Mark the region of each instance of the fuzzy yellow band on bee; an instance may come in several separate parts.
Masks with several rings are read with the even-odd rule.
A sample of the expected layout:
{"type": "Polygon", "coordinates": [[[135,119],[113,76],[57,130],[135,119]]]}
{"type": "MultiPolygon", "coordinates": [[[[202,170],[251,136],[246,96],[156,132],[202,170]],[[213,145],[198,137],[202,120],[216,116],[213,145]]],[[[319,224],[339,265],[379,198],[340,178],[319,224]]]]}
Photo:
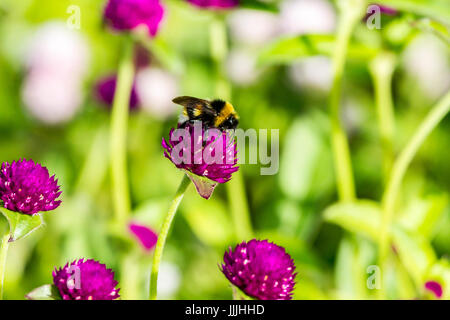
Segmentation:
{"type": "Polygon", "coordinates": [[[196,117],[200,116],[202,113],[202,106],[203,105],[199,104],[195,106],[197,107],[193,110],[193,115],[196,117]]]}
{"type": "Polygon", "coordinates": [[[230,103],[226,102],[224,107],[222,109],[219,114],[215,119],[214,125],[217,127],[219,127],[221,123],[227,119],[229,115],[233,115],[237,117],[237,115],[234,108],[230,103]]]}

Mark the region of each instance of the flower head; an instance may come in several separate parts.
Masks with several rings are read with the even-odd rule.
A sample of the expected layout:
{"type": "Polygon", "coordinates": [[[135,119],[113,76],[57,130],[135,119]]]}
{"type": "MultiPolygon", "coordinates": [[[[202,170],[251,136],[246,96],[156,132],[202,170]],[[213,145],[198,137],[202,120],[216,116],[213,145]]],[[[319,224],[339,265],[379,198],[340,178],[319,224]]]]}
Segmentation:
{"type": "Polygon", "coordinates": [[[114,29],[119,31],[132,30],[140,26],[144,26],[147,27],[148,31],[151,36],[155,36],[157,32],[164,13],[164,9],[159,0],[109,0],[104,11],[104,18],[107,24],[114,29]]]}
{"type": "Polygon", "coordinates": [[[35,214],[41,211],[49,211],[55,209],[60,205],[61,201],[56,199],[61,195],[60,189],[54,176],[50,177],[47,169],[39,164],[35,164],[33,160],[27,160],[23,159],[18,161],[14,161],[10,164],[7,162],[2,163],[0,174],[0,199],[3,203],[4,207],[9,210],[31,215],[35,214]]]}
{"type": "MultiPolygon", "coordinates": [[[[97,100],[108,106],[112,106],[113,101],[117,82],[117,78],[115,74],[111,76],[108,76],[99,80],[95,87],[95,95],[97,100]]],[[[130,96],[130,109],[136,109],[139,104],[139,100],[135,86],[135,83],[133,83],[130,96]]]]}
{"type": "Polygon", "coordinates": [[[231,247],[224,255],[224,262],[220,268],[229,281],[249,296],[262,300],[288,300],[292,299],[292,292],[294,288],[296,275],[294,262],[284,248],[277,245],[266,240],[257,240],[253,239],[248,242],[243,242],[237,245],[232,251],[231,247]]]}
{"type": "Polygon", "coordinates": [[[88,260],[80,259],[72,262],[59,269],[55,269],[53,272],[53,280],[54,284],[58,289],[61,295],[64,300],[113,300],[119,298],[119,291],[116,287],[118,283],[114,278],[114,272],[111,270],[106,268],[106,266],[94,260],[88,260]]]}
{"type": "Polygon", "coordinates": [[[170,132],[170,138],[167,142],[164,138],[162,142],[165,157],[169,159],[178,168],[184,170],[195,185],[200,195],[207,199],[211,196],[213,190],[218,183],[224,183],[230,180],[233,173],[240,169],[237,165],[237,151],[236,142],[231,138],[229,133],[213,128],[205,130],[200,121],[195,121],[194,124],[188,122],[178,126],[177,130],[173,129],[170,132]]]}
{"type": "Polygon", "coordinates": [[[198,7],[212,9],[226,9],[233,8],[239,5],[239,0],[186,0],[190,3],[198,7]]]}
{"type": "Polygon", "coordinates": [[[133,222],[128,225],[129,230],[137,239],[146,251],[150,251],[156,244],[158,237],[156,233],[152,230],[144,225],[133,222]]]}

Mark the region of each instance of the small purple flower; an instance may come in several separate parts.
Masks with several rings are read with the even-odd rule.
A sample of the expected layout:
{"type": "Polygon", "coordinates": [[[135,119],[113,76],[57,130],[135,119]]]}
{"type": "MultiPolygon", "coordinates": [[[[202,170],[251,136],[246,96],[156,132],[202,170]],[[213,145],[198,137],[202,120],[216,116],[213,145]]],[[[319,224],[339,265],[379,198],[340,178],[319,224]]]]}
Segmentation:
{"type": "Polygon", "coordinates": [[[116,287],[118,283],[114,278],[114,273],[111,269],[107,269],[105,265],[91,259],[88,260],[80,259],[72,262],[59,269],[55,269],[52,274],[54,284],[58,289],[63,300],[113,300],[119,298],[119,291],[116,287]]]}
{"type": "Polygon", "coordinates": [[[198,7],[210,9],[228,9],[233,8],[239,5],[239,0],[186,0],[190,3],[198,7]]]}
{"type": "MultiPolygon", "coordinates": [[[[99,80],[95,86],[95,95],[97,100],[110,107],[112,106],[117,82],[117,78],[116,75],[112,75],[103,78],[99,80]]],[[[130,109],[136,109],[139,104],[139,100],[134,81],[132,87],[130,98],[130,109]]]]}
{"type": "Polygon", "coordinates": [[[239,243],[232,251],[231,247],[224,253],[224,262],[221,266],[221,270],[230,282],[249,296],[255,298],[262,300],[288,300],[292,299],[292,292],[294,288],[296,275],[294,262],[284,248],[277,245],[266,240],[257,240],[253,239],[248,242],[239,243]]]}
{"type": "Polygon", "coordinates": [[[137,223],[131,222],[128,227],[130,232],[134,235],[146,251],[150,251],[156,245],[158,237],[156,233],[154,232],[149,228],[143,225],[137,223]]]}
{"type": "Polygon", "coordinates": [[[60,205],[61,201],[56,199],[61,195],[60,189],[54,176],[50,177],[47,168],[39,164],[35,164],[33,160],[27,160],[23,159],[18,161],[14,161],[10,164],[7,162],[2,163],[0,175],[0,199],[3,203],[4,207],[9,210],[31,215],[35,214],[42,211],[49,211],[55,209],[60,205]]]}
{"type": "Polygon", "coordinates": [[[119,31],[132,30],[140,26],[144,26],[147,27],[148,31],[151,36],[155,36],[158,30],[159,26],[164,14],[164,9],[159,0],[109,0],[104,11],[104,18],[108,25],[114,29],[119,31]]]}
{"type": "Polygon", "coordinates": [[[210,197],[217,183],[224,183],[230,180],[233,173],[240,169],[237,165],[237,149],[235,140],[231,138],[228,132],[212,128],[208,130],[204,129],[200,121],[195,121],[194,124],[187,122],[178,126],[177,130],[171,129],[170,134],[170,138],[167,142],[163,137],[162,144],[164,151],[164,156],[170,160],[178,168],[184,170],[195,185],[199,194],[206,199],[210,197]]]}
{"type": "Polygon", "coordinates": [[[432,292],[435,296],[436,298],[441,299],[443,294],[443,290],[442,286],[439,282],[435,281],[427,281],[424,286],[426,290],[432,292]]]}

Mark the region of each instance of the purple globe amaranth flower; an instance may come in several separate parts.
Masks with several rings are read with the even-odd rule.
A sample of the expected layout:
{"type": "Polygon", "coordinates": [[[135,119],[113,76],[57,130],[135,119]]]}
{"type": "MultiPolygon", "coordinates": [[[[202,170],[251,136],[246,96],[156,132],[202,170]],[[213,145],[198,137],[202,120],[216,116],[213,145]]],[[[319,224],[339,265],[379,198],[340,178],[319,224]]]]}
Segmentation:
{"type": "Polygon", "coordinates": [[[148,31],[151,36],[155,36],[158,30],[159,26],[164,14],[164,9],[159,0],[109,0],[104,11],[104,18],[107,24],[114,29],[120,31],[129,31],[141,26],[147,27],[148,31]]]}
{"type": "Polygon", "coordinates": [[[80,259],[72,262],[59,269],[55,269],[52,274],[54,284],[58,289],[63,300],[113,300],[119,298],[119,291],[116,287],[118,283],[114,278],[114,273],[111,269],[107,269],[105,265],[91,259],[88,260],[80,259]]]}
{"type": "Polygon", "coordinates": [[[198,7],[210,9],[228,9],[233,8],[239,5],[239,0],[186,0],[190,3],[198,7]]]}
{"type": "Polygon", "coordinates": [[[49,211],[55,209],[60,205],[61,201],[56,199],[61,195],[60,189],[54,176],[50,177],[47,168],[35,163],[31,160],[22,159],[18,161],[14,161],[10,164],[7,162],[2,163],[0,174],[0,199],[3,203],[4,207],[9,210],[31,215],[35,214],[42,211],[49,211]]]}
{"type": "Polygon", "coordinates": [[[439,282],[435,281],[428,281],[424,284],[424,288],[428,291],[432,292],[436,298],[441,299],[443,294],[443,290],[442,286],[439,282]]]}
{"type": "Polygon", "coordinates": [[[231,247],[224,253],[224,262],[221,266],[221,270],[230,282],[244,292],[248,296],[262,300],[288,300],[292,299],[292,294],[295,284],[295,279],[296,275],[294,262],[284,248],[266,240],[257,240],[253,239],[248,242],[239,243],[232,251],[231,247]]]}
{"type": "MultiPolygon", "coordinates": [[[[116,75],[112,75],[103,78],[99,80],[95,86],[95,96],[97,100],[110,107],[112,106],[114,98],[115,91],[117,83],[117,79],[116,75]]],[[[132,111],[137,108],[139,104],[139,100],[134,81],[133,83],[130,96],[129,106],[132,111]]]]}
{"type": "Polygon", "coordinates": [[[158,237],[156,233],[147,226],[133,222],[128,225],[129,230],[137,239],[144,249],[144,250],[149,251],[153,249],[157,242],[158,237]]]}
{"type": "Polygon", "coordinates": [[[224,131],[214,128],[205,129],[200,121],[194,121],[194,123],[186,122],[183,124],[179,124],[177,129],[171,129],[170,134],[170,138],[167,142],[163,137],[162,144],[164,151],[164,156],[170,160],[178,168],[184,170],[196,187],[197,191],[203,198],[208,199],[211,195],[217,183],[224,183],[230,180],[233,173],[240,169],[237,165],[237,151],[236,142],[233,136],[228,131],[224,131]]]}

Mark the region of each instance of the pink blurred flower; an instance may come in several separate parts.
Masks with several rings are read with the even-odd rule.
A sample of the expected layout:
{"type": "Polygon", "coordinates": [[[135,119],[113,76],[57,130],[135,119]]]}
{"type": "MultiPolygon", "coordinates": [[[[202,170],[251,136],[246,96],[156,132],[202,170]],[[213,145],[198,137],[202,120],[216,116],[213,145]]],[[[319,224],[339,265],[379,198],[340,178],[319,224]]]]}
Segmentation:
{"type": "Polygon", "coordinates": [[[164,14],[164,9],[159,0],[109,0],[104,11],[104,18],[107,24],[114,29],[120,31],[129,31],[141,26],[145,26],[151,36],[155,36],[159,28],[159,26],[164,14]]]}
{"type": "Polygon", "coordinates": [[[330,33],[334,31],[336,22],[336,15],[332,5],[328,1],[322,0],[288,0],[281,3],[280,20],[280,24],[282,31],[282,33],[290,35],[309,34],[317,34],[330,33]]]}
{"type": "Polygon", "coordinates": [[[427,281],[424,286],[426,290],[432,292],[435,296],[435,297],[439,299],[442,298],[443,293],[443,289],[441,284],[439,282],[435,281],[427,281]]]}
{"type": "Polygon", "coordinates": [[[186,0],[190,3],[198,7],[209,9],[228,9],[233,8],[239,5],[239,0],[186,0]]]}
{"type": "Polygon", "coordinates": [[[88,68],[89,48],[81,33],[74,30],[69,30],[63,22],[51,22],[45,24],[37,30],[28,47],[25,63],[27,73],[22,88],[22,98],[26,108],[36,119],[48,124],[56,124],[70,120],[76,113],[81,105],[83,97],[82,84],[88,68]]]}
{"type": "Polygon", "coordinates": [[[135,223],[136,222],[131,222],[128,226],[129,230],[135,237],[146,251],[149,251],[153,249],[157,242],[157,238],[158,238],[157,234],[154,232],[149,228],[141,224],[135,223]]]}
{"type": "Polygon", "coordinates": [[[136,78],[136,91],[139,97],[141,108],[145,111],[159,119],[164,119],[174,114],[177,110],[171,100],[178,94],[178,83],[176,77],[162,69],[154,67],[148,67],[138,71],[136,78]]]}
{"type": "MultiPolygon", "coordinates": [[[[109,107],[111,107],[113,103],[116,86],[117,79],[116,75],[112,75],[100,79],[95,86],[95,96],[98,101],[104,104],[109,107]]],[[[133,84],[130,96],[130,109],[136,109],[139,103],[139,99],[136,90],[134,82],[133,84]]]]}

